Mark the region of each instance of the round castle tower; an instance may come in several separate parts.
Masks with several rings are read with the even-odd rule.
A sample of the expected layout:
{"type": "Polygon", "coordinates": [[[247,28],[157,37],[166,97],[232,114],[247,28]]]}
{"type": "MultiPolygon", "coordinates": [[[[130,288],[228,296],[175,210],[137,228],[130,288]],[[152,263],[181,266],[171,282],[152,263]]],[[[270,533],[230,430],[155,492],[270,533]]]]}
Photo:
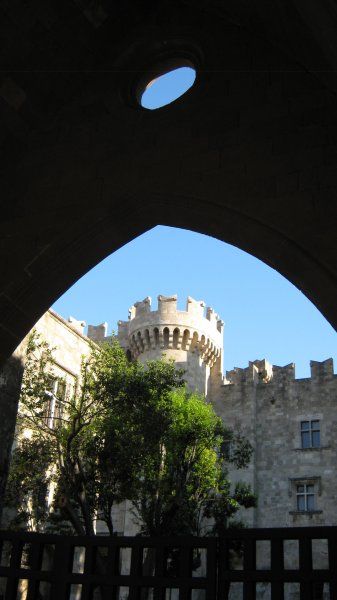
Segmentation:
{"type": "Polygon", "coordinates": [[[177,310],[177,295],[167,297],[158,295],[158,311],[151,311],[151,298],[147,297],[143,301],[135,303],[129,310],[129,321],[118,321],[118,339],[130,358],[144,362],[160,358],[164,355],[167,359],[173,359],[177,365],[185,370],[185,379],[189,388],[207,395],[213,385],[219,385],[222,380],[223,332],[223,322],[212,308],[207,307],[205,312],[205,303],[188,297],[186,311],[177,310]]]}

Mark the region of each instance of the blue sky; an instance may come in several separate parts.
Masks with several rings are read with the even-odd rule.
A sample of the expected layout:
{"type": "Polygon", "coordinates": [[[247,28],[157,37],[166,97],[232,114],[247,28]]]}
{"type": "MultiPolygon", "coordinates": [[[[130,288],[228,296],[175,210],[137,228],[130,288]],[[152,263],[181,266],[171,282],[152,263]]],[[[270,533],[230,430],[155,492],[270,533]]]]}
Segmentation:
{"type": "Polygon", "coordinates": [[[141,98],[141,103],[143,107],[153,110],[162,106],[170,103],[185,93],[194,83],[196,76],[195,70],[189,67],[183,67],[169,72],[162,76],[149,82],[141,98]]]}
{"type": "Polygon", "coordinates": [[[290,362],[296,362],[296,378],[309,376],[309,359],[322,360],[331,356],[337,361],[336,342],[336,332],[308,299],[281,275],[254,257],[234,247],[207,236],[180,229],[158,226],[134,240],[111,255],[84,276],[55,303],[53,308],[64,317],[71,315],[92,324],[108,321],[110,332],[117,329],[117,320],[127,320],[129,307],[136,301],[151,295],[153,309],[157,310],[157,294],[178,294],[178,308],[184,310],[187,296],[204,300],[208,306],[212,306],[225,322],[224,335],[224,367],[228,370],[236,366],[245,367],[250,360],[265,358],[278,365],[284,365],[290,362]]]}
{"type": "MultiPolygon", "coordinates": [[[[109,323],[109,331],[116,330],[118,319],[127,320],[129,307],[136,301],[152,296],[152,308],[156,311],[158,294],[169,295],[178,293],[178,308],[185,309],[187,295],[203,300],[217,312],[225,322],[224,367],[229,370],[236,366],[245,367],[249,360],[266,358],[274,364],[283,365],[296,362],[296,377],[309,377],[309,360],[323,360],[332,356],[337,361],[336,344],[336,333],[315,307],[296,288],[280,275],[260,261],[234,247],[209,237],[192,232],[159,226],[144,234],[114,253],[88,273],[54,304],[53,308],[64,317],[71,315],[90,324],[109,323]]],[[[167,74],[150,85],[142,97],[143,106],[152,109],[171,102],[189,88],[193,84],[195,73],[191,68],[182,68],[167,74]]]]}

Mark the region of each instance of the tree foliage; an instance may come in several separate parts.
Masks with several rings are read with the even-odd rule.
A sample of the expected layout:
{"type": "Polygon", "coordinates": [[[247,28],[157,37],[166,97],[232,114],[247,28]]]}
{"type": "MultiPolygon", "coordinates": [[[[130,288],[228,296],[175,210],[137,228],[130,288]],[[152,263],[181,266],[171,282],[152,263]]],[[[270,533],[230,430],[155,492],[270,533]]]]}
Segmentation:
{"type": "Polygon", "coordinates": [[[92,535],[95,531],[95,522],[98,518],[105,523],[110,535],[114,534],[111,510],[114,503],[129,499],[134,508],[134,516],[143,535],[166,535],[219,533],[240,508],[254,506],[256,499],[247,485],[238,484],[232,493],[228,475],[228,464],[232,463],[239,469],[249,464],[251,446],[241,435],[226,428],[201,396],[188,393],[184,385],[183,374],[172,362],[152,361],[145,366],[136,362],[130,363],[116,340],[99,347],[93,344],[90,356],[83,358],[80,381],[72,393],[62,399],[56,399],[59,408],[50,416],[50,381],[54,376],[53,351],[36,333],[29,338],[20,405],[17,446],[14,451],[5,503],[16,510],[11,526],[26,526],[37,531],[54,529],[92,535]],[[46,501],[48,490],[53,499],[51,507],[46,501]],[[205,526],[211,519],[212,525],[205,526]]]}
{"type": "MultiPolygon", "coordinates": [[[[227,467],[229,461],[239,468],[246,466],[251,454],[251,449],[247,441],[224,426],[220,418],[216,416],[212,407],[200,395],[187,393],[185,387],[172,392],[169,397],[170,418],[164,432],[153,426],[145,443],[144,455],[146,458],[139,472],[134,503],[141,518],[143,534],[152,535],[172,535],[189,534],[200,535],[210,531],[219,532],[204,521],[205,517],[209,519],[221,519],[227,526],[229,517],[235,514],[244,503],[243,496],[238,493],[239,487],[231,494],[227,467]],[[235,450],[231,459],[222,450],[224,440],[230,441],[235,450]]],[[[250,497],[251,506],[255,505],[255,497],[247,486],[246,491],[250,497]]]]}

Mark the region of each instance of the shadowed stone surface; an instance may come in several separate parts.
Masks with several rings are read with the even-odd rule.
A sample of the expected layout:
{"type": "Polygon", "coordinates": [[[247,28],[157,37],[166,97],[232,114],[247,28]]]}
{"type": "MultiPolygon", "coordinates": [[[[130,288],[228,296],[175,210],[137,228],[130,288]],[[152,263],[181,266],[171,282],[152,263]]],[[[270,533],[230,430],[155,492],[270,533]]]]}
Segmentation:
{"type": "Polygon", "coordinates": [[[1,198],[0,253],[1,284],[0,301],[0,359],[7,358],[37,319],[71,284],[111,252],[156,224],[184,227],[209,234],[250,252],[287,277],[314,302],[332,324],[337,325],[336,203],[337,159],[336,65],[337,43],[335,33],[337,7],[328,0],[264,0],[258,3],[229,0],[225,6],[216,0],[193,2],[107,2],[34,0],[28,4],[4,1],[0,4],[1,68],[0,90],[1,198]],[[178,56],[193,58],[198,71],[197,84],[173,105],[156,111],[146,111],[137,106],[132,93],[145,73],[178,56]]]}

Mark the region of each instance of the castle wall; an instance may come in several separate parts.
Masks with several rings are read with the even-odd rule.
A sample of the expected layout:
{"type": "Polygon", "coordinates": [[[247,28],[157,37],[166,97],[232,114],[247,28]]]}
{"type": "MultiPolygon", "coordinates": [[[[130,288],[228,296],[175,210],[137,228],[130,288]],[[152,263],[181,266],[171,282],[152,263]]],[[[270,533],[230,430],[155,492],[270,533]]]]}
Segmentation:
{"type": "MultiPolygon", "coordinates": [[[[88,356],[90,353],[90,341],[83,333],[85,323],[78,321],[71,317],[67,321],[50,309],[41,318],[35,325],[35,329],[48,344],[54,349],[53,354],[55,362],[55,373],[58,370],[63,371],[65,377],[74,378],[79,377],[80,373],[82,356],[88,356]]],[[[27,337],[22,344],[25,345],[27,337]]]]}
{"type": "Polygon", "coordinates": [[[248,481],[258,495],[258,508],[244,512],[245,520],[247,513],[251,513],[248,525],[259,527],[337,525],[337,517],[335,509],[336,491],[336,479],[333,470],[337,460],[337,378],[331,370],[331,360],[324,363],[312,363],[312,378],[295,380],[290,372],[289,377],[271,379],[266,382],[254,379],[250,368],[251,379],[247,377],[249,370],[242,374],[242,380],[224,385],[213,400],[214,408],[226,424],[235,428],[239,427],[252,443],[254,452],[249,468],[245,471],[232,470],[230,474],[234,482],[238,478],[248,481]],[[302,448],[301,435],[301,422],[319,421],[320,443],[318,448],[302,448]],[[313,511],[297,511],[296,487],[303,482],[314,485],[314,498],[315,506],[313,511]],[[325,365],[321,370],[315,367],[325,365]]]}
{"type": "MultiPolygon", "coordinates": [[[[255,445],[256,417],[255,412],[256,408],[255,391],[255,386],[242,384],[237,386],[233,384],[220,388],[217,395],[211,399],[215,411],[222,419],[225,425],[239,431],[248,438],[253,446],[255,445]]],[[[253,452],[252,459],[247,468],[240,470],[231,469],[229,475],[233,485],[238,481],[242,481],[251,485],[253,491],[257,493],[255,478],[256,474],[255,469],[255,460],[256,454],[253,452]]],[[[244,510],[240,516],[248,526],[252,527],[256,526],[256,520],[255,509],[244,510]]]]}
{"type": "MultiPolygon", "coordinates": [[[[71,317],[67,321],[50,309],[39,319],[34,328],[37,333],[41,335],[41,339],[49,344],[50,348],[54,348],[53,355],[54,359],[53,368],[53,374],[64,382],[64,392],[68,394],[76,385],[80,374],[82,357],[90,354],[90,340],[83,335],[84,323],[71,317]]],[[[9,429],[4,423],[0,425],[0,432],[3,440],[6,439],[5,449],[0,456],[0,492],[3,492],[6,484],[11,451],[13,446],[15,429],[15,419],[19,402],[20,390],[24,368],[25,354],[29,333],[21,343],[0,373],[0,406],[3,400],[10,398],[13,415],[13,426],[9,429]]],[[[3,519],[6,523],[6,512],[4,511],[3,519]]],[[[0,505],[0,519],[2,510],[0,505]]]]}

